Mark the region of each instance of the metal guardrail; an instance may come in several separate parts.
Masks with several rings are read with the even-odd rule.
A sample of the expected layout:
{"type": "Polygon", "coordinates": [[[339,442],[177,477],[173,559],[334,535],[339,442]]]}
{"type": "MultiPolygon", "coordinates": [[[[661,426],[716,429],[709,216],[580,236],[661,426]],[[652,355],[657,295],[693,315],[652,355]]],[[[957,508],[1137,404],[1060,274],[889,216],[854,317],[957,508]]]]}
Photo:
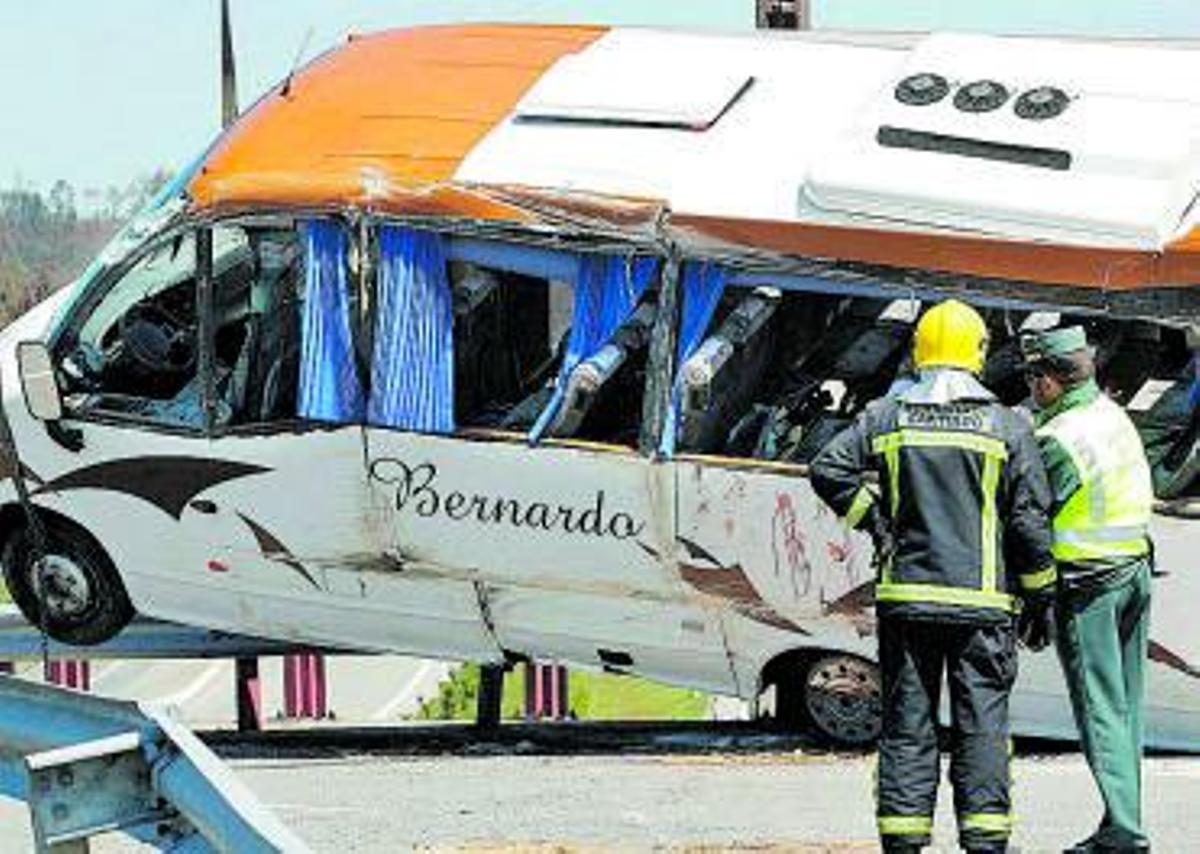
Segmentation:
{"type": "Polygon", "coordinates": [[[160,850],[190,852],[308,852],[308,847],[254,797],[224,764],[188,730],[155,706],[95,697],[7,677],[0,677],[0,793],[28,801],[37,852],[86,852],[87,838],[105,832],[121,830],[160,850]]]}
{"type": "MultiPolygon", "coordinates": [[[[285,664],[284,703],[287,717],[323,718],[326,714],[326,693],[324,656],[355,652],[347,649],[299,647],[288,643],[138,617],[116,636],[103,644],[84,647],[73,646],[50,640],[46,641],[48,664],[46,675],[47,681],[87,690],[89,678],[88,662],[98,659],[205,659],[230,658],[236,661],[234,692],[239,731],[261,730],[261,693],[258,675],[258,658],[268,656],[282,656],[285,664]]],[[[27,622],[16,607],[0,604],[0,674],[14,662],[42,660],[43,639],[39,630],[27,622]]]]}
{"type": "MultiPolygon", "coordinates": [[[[297,648],[286,643],[165,622],[138,617],[114,638],[102,644],[85,647],[72,646],[48,640],[49,658],[125,659],[138,658],[230,658],[281,655],[296,652],[297,648]]],[[[0,604],[0,661],[41,660],[42,642],[39,631],[28,623],[15,606],[0,604]]]]}

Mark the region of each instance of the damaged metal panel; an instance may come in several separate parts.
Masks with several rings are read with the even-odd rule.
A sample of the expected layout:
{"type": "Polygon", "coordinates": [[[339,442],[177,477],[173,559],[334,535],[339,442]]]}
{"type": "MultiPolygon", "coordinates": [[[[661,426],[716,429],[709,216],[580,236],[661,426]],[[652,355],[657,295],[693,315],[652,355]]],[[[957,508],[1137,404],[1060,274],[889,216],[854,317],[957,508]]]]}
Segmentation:
{"type": "Polygon", "coordinates": [[[373,510],[391,529],[384,549],[395,556],[395,569],[385,582],[400,590],[406,582],[426,581],[428,596],[441,589],[443,596],[470,580],[481,589],[478,615],[506,651],[529,656],[561,656],[578,663],[600,665],[596,649],[626,649],[633,658],[636,672],[668,673],[676,666],[713,690],[730,690],[725,653],[715,617],[693,607],[664,553],[673,534],[673,490],[668,469],[624,449],[552,440],[531,449],[521,436],[499,434],[441,437],[372,428],[369,432],[368,472],[373,510]]]}
{"type": "Polygon", "coordinates": [[[516,585],[489,585],[488,600],[499,641],[505,650],[524,656],[560,660],[574,665],[632,674],[713,693],[744,695],[729,664],[720,609],[689,601],[680,602],[530,588],[516,585]]]}
{"type": "Polygon", "coordinates": [[[848,530],[815,494],[797,466],[768,467],[723,460],[688,457],[675,460],[679,514],[676,554],[682,579],[699,594],[722,600],[731,609],[758,622],[802,634],[813,634],[829,616],[859,623],[866,632],[874,619],[868,612],[871,599],[848,608],[852,595],[875,580],[869,538],[848,530]]]}
{"type": "Polygon", "coordinates": [[[499,663],[505,659],[492,627],[486,601],[481,598],[478,586],[469,573],[458,573],[398,557],[391,545],[383,543],[383,531],[373,550],[325,569],[325,598],[304,618],[310,626],[319,627],[321,635],[352,637],[355,648],[447,659],[499,663]]]}

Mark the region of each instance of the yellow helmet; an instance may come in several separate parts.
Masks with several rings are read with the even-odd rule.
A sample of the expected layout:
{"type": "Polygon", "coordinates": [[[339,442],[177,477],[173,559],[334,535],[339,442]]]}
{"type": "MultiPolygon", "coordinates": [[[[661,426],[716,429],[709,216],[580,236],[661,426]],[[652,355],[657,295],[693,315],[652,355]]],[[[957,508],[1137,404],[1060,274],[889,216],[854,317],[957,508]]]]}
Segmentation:
{"type": "Polygon", "coordinates": [[[917,369],[933,367],[948,367],[964,369],[978,375],[982,370],[988,344],[988,330],[982,318],[972,307],[952,298],[933,306],[922,315],[916,327],[914,350],[914,362],[917,369]]]}

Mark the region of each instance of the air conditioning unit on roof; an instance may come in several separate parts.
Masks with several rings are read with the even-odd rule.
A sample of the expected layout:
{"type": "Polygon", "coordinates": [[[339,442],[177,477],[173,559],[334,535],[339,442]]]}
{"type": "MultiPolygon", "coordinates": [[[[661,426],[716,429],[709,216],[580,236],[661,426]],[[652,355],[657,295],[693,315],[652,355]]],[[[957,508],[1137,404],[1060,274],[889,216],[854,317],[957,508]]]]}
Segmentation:
{"type": "Polygon", "coordinates": [[[1086,43],[1050,42],[980,36],[931,36],[914,49],[905,67],[879,94],[875,102],[811,168],[802,191],[808,203],[841,216],[883,218],[921,227],[970,231],[1019,238],[1158,248],[1172,236],[1196,195],[1200,168],[1200,95],[1182,95],[1171,74],[1200,79],[1200,51],[1156,51],[1146,63],[1146,49],[1086,43]]]}

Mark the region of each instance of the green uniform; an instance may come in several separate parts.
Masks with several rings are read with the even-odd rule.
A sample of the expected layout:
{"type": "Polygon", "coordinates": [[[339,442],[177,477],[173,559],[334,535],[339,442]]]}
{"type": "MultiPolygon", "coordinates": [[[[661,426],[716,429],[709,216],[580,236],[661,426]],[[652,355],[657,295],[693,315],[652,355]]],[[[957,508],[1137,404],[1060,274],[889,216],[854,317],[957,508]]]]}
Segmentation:
{"type": "Polygon", "coordinates": [[[1149,847],[1142,825],[1140,766],[1150,603],[1150,564],[1147,531],[1152,505],[1150,474],[1137,432],[1123,411],[1100,392],[1093,380],[1074,387],[1039,415],[1037,435],[1053,494],[1054,552],[1059,571],[1057,644],[1083,749],[1105,804],[1105,815],[1092,841],[1098,850],[1142,850],[1149,847]]]}

